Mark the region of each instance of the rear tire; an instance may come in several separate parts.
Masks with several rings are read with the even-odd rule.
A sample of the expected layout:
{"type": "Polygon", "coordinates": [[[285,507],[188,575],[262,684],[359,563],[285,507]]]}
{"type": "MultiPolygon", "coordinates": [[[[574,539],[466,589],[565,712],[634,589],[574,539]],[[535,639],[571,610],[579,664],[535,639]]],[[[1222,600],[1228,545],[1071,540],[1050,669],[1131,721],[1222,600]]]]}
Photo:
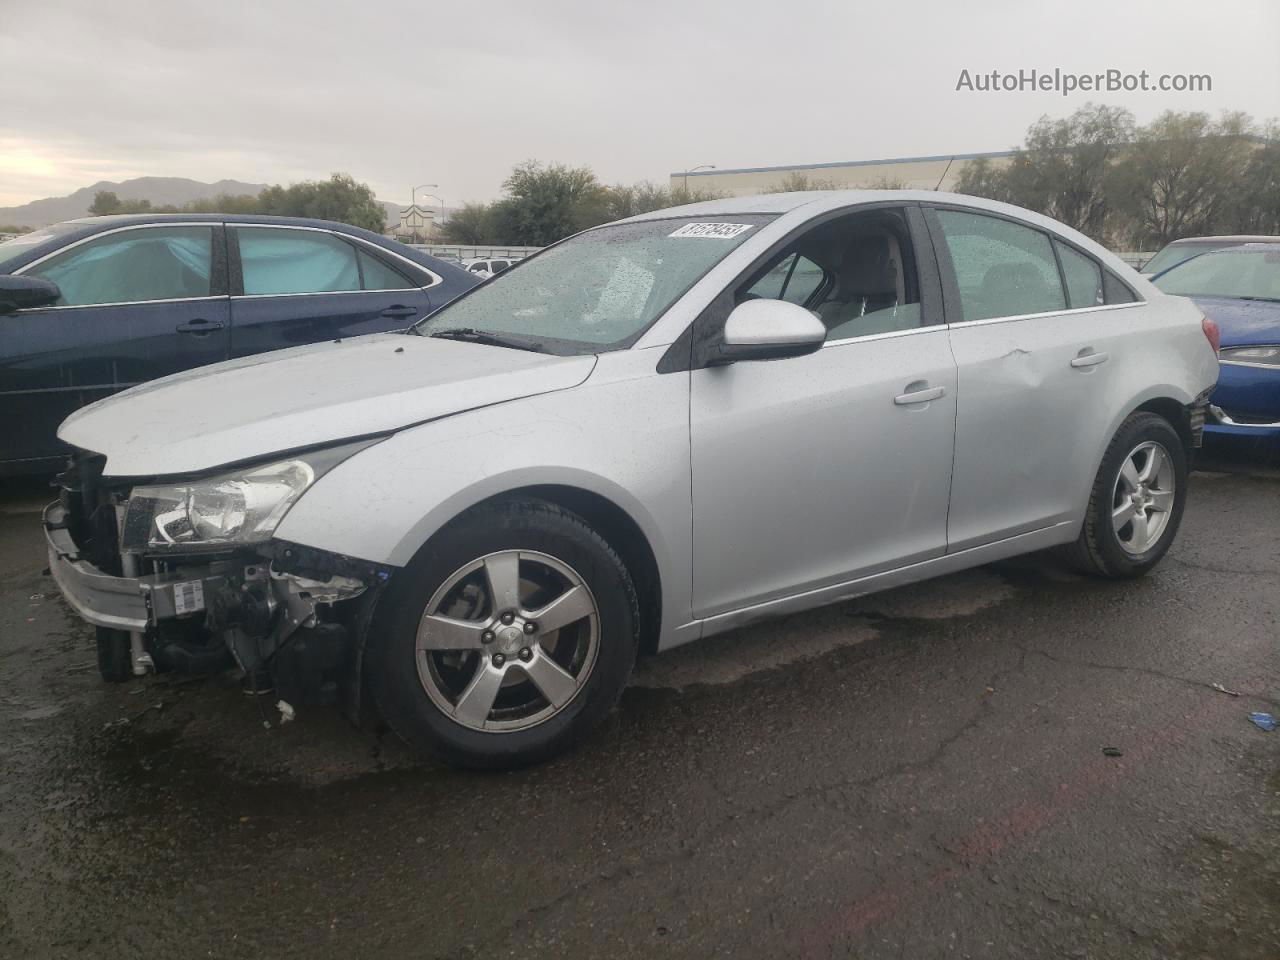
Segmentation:
{"type": "Polygon", "coordinates": [[[376,613],[366,661],[369,687],[377,710],[395,732],[417,750],[457,766],[481,769],[511,768],[541,761],[567,749],[591,731],[617,702],[635,662],[639,632],[639,608],[634,584],[616,551],[579,516],[545,500],[519,499],[483,505],[463,515],[434,536],[393,580],[376,613]]]}
{"type": "Polygon", "coordinates": [[[1172,544],[1181,521],[1186,498],[1188,470],[1186,452],[1180,435],[1168,421],[1154,413],[1136,412],[1123,422],[1107,449],[1095,479],[1080,536],[1066,550],[1068,560],[1079,569],[1091,575],[1112,578],[1136,578],[1153,569],[1172,544]]]}

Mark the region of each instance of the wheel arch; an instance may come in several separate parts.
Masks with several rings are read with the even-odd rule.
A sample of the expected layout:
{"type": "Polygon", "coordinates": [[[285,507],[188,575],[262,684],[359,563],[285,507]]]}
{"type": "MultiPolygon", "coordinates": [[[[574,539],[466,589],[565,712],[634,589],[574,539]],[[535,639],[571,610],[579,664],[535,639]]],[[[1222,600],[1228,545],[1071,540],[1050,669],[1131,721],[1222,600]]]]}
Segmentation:
{"type": "Polygon", "coordinates": [[[412,556],[425,548],[439,531],[477,508],[499,501],[525,497],[545,500],[578,514],[614,548],[632,576],[640,600],[641,624],[640,651],[645,654],[656,653],[662,631],[663,597],[663,550],[653,523],[645,524],[642,509],[628,509],[625,491],[610,489],[608,482],[592,482],[601,478],[576,476],[549,478],[536,477],[508,478],[505,483],[489,484],[490,488],[462,499],[450,498],[447,511],[435,511],[426,527],[416,527],[411,545],[402,544],[396,552],[412,556]]]}

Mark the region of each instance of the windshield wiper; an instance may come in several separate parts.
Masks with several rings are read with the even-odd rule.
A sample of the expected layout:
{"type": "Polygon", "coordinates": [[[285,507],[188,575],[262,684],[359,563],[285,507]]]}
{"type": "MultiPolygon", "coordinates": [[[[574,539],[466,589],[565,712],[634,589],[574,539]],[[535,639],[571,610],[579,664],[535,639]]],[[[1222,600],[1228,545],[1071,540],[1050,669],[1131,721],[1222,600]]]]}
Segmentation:
{"type": "Polygon", "coordinates": [[[430,337],[455,340],[543,353],[547,352],[544,347],[534,342],[520,339],[515,339],[469,327],[457,327],[440,329],[423,335],[430,337]]]}
{"type": "Polygon", "coordinates": [[[1280,302],[1280,298],[1274,297],[1252,296],[1242,296],[1237,299],[1252,301],[1269,302],[1280,302]]]}

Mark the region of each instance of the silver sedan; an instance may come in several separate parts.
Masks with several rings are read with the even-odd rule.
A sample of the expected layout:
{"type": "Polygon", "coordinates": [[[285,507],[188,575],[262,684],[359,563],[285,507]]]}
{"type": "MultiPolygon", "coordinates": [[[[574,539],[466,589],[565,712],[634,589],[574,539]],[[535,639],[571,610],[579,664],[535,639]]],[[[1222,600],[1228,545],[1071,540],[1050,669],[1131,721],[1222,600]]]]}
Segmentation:
{"type": "Polygon", "coordinates": [[[942,193],[874,191],[762,195],[676,208],[592,229],[544,250],[513,271],[464,295],[408,332],[310,346],[218,365],[146,385],[74,414],[59,435],[79,449],[63,498],[46,513],[52,569],[69,601],[97,628],[103,673],[111,679],[230,657],[255,685],[355,706],[366,691],[389,724],[414,746],[458,764],[492,768],[547,758],[590,731],[617,702],[638,653],[659,651],[748,623],[1047,547],[1061,547],[1086,571],[1111,578],[1143,575],[1169,550],[1183,510],[1190,450],[1199,443],[1208,392],[1217,378],[1216,330],[1190,301],[1164,295],[1087,237],[1025,209],[942,193]]]}

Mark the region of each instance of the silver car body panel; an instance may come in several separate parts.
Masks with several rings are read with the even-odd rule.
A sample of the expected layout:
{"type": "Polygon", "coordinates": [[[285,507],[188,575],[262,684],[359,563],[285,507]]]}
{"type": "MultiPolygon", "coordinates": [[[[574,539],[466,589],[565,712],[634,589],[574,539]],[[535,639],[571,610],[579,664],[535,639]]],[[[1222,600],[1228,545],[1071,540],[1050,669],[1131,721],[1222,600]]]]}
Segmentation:
{"type": "Polygon", "coordinates": [[[812,355],[783,361],[735,364],[698,370],[692,373],[690,412],[693,499],[695,617],[716,616],[728,610],[942,555],[946,548],[947,508],[956,413],[956,373],[944,326],[829,343],[812,355]],[[930,397],[941,388],[939,397],[895,404],[895,398],[930,397]]]}
{"type": "Polygon", "coordinates": [[[64,421],[57,434],[65,442],[107,455],[106,473],[115,476],[150,476],[197,472],[285,451],[382,433],[468,409],[570,387],[582,382],[595,364],[595,357],[560,357],[457,341],[396,334],[376,334],[347,340],[320,343],[209,365],[146,383],[82,408],[64,421]]]}
{"type": "Polygon", "coordinates": [[[513,490],[549,485],[579,489],[609,500],[632,518],[652,549],[662,586],[661,648],[771,614],[792,611],[1071,540],[1077,534],[1101,455],[1124,417],[1152,398],[1190,404],[1216,381],[1217,364],[1191,302],[1166,296],[1096,243],[1046,218],[1005,204],[932,192],[850,191],[737,198],[647,214],[638,219],[778,212],[689,289],[629,349],[591,357],[557,358],[486,346],[382,336],[252,358],[255,370],[234,362],[161,381],[101,402],[66,422],[62,438],[108,455],[107,474],[188,472],[297,446],[386,431],[397,431],[332,468],[297,501],[275,532],[283,540],[386,565],[403,566],[445,524],[476,503],[513,490]],[[658,361],[716,295],[768,251],[817,216],[885,201],[945,203],[1002,213],[1064,236],[1123,278],[1146,301],[1135,305],[946,325],[827,344],[810,356],[659,374],[658,361]],[[1108,353],[1106,362],[1071,363],[1089,350],[1108,353]],[[390,361],[414,359],[410,374],[390,361]]]}

